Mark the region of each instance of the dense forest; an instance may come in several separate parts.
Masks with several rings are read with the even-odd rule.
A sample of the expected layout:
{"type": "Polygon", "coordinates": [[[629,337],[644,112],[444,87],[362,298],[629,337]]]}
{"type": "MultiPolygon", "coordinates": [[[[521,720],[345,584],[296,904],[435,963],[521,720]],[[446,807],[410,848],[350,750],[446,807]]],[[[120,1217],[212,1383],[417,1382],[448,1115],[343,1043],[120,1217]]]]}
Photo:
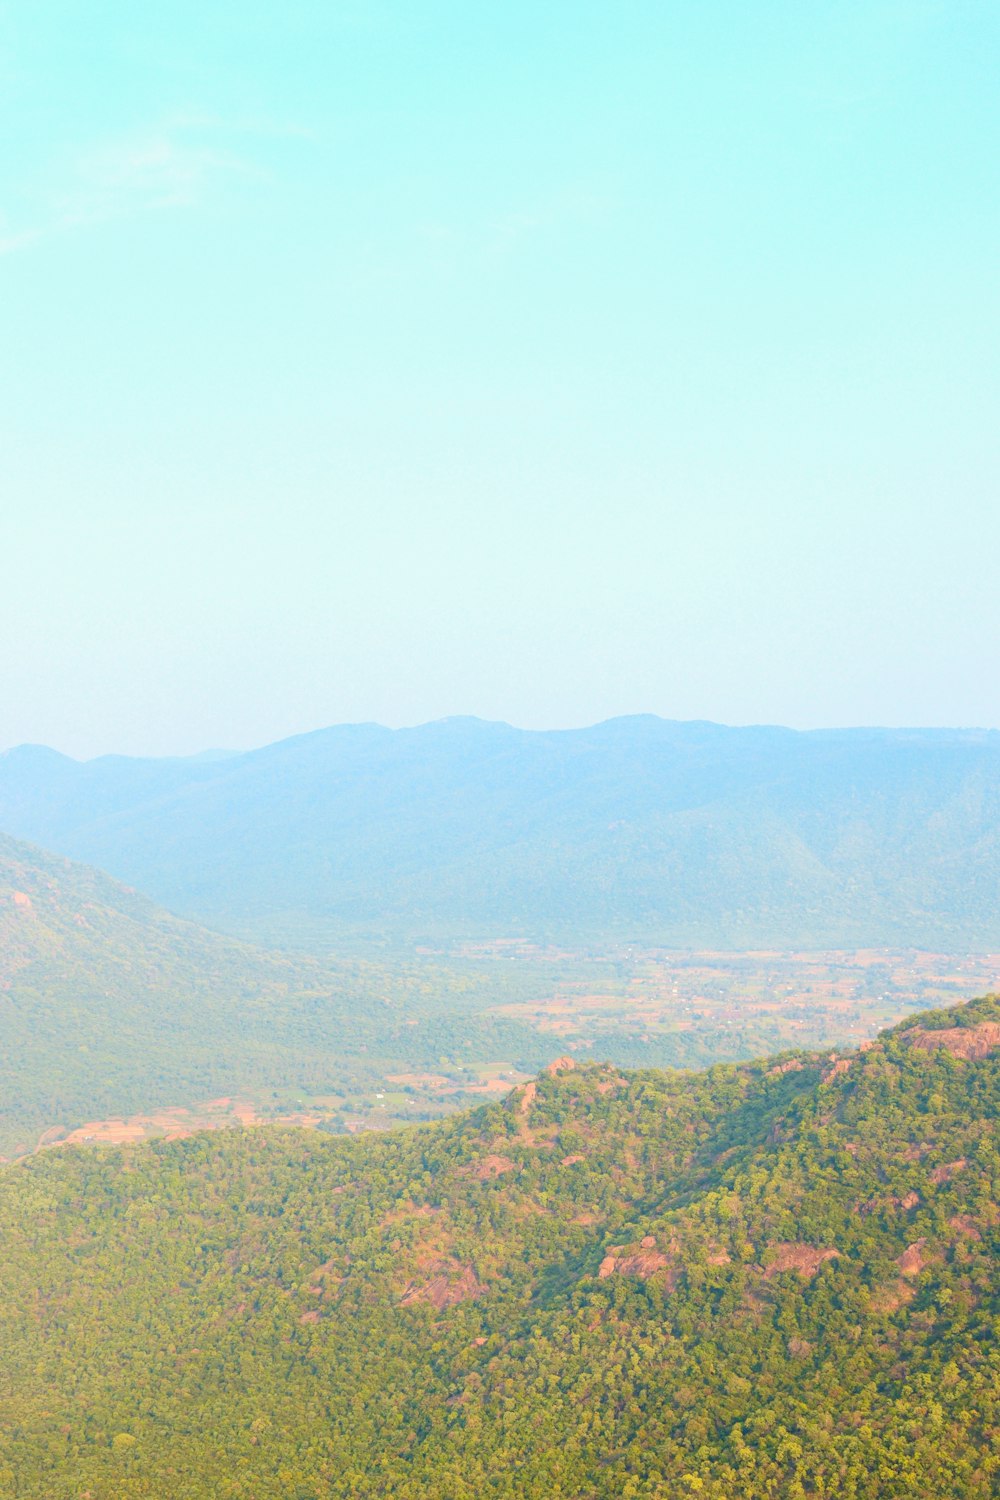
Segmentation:
{"type": "Polygon", "coordinates": [[[532,1070],[554,1051],[525,1024],[484,1013],[497,1000],[518,999],[532,976],[493,971],[487,979],[471,965],[323,958],[256,948],[178,918],[103,873],[0,835],[0,1157],[22,1154],[51,1126],[73,1127],[99,1116],[188,1103],[233,1091],[278,1109],[285,1098],[334,1090],[349,1098],[370,1090],[394,1067],[446,1066],[460,1082],[467,1064],[483,1058],[516,1059],[532,1070]]]}
{"type": "Polygon", "coordinates": [[[503,1101],[434,1124],[350,1139],[278,1129],[249,1130],[113,1150],[53,1149],[0,1171],[0,1496],[29,1500],[295,1500],[383,1496],[401,1500],[674,1500],[758,1500],[762,1497],[993,1497],[1000,1485],[1000,1206],[1000,1002],[992,998],[907,1021],[855,1055],[799,1054],[696,1073],[633,1072],[561,1060],[503,1101]]]}

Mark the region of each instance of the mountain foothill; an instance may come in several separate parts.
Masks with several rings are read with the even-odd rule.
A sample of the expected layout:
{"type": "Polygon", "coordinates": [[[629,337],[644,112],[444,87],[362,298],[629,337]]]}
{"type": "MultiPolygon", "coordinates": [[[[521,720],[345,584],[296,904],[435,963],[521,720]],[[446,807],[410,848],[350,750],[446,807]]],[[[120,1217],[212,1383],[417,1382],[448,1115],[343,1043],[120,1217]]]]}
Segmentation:
{"type": "MultiPolygon", "coordinates": [[[[350,725],[241,754],[174,760],[75,760],[32,746],[0,756],[0,1406],[0,1500],[803,1500],[986,1499],[1000,1493],[1000,998],[923,1011],[853,1047],[800,1045],[757,1058],[749,1034],[701,1034],[688,1015],[665,1056],[702,1067],[632,1066],[637,1044],[609,1026],[581,1049],[550,986],[566,955],[510,962],[518,940],[594,946],[567,986],[592,1006],[601,944],[750,949],[908,944],[954,952],[1000,947],[1000,735],[976,731],[835,731],[804,734],[635,718],[550,734],[461,719],[400,731],[350,725]],[[152,1138],[95,1146],[80,1122],[251,1099],[222,1129],[156,1129],[152,1138]],[[328,1114],[304,1130],[287,1104],[326,1093],[328,1114]],[[495,949],[489,965],[460,957],[472,937],[495,949]],[[434,1119],[414,1103],[418,1087],[440,1091],[434,1119]]],[[[630,989],[627,964],[601,1003],[630,989]]]]}

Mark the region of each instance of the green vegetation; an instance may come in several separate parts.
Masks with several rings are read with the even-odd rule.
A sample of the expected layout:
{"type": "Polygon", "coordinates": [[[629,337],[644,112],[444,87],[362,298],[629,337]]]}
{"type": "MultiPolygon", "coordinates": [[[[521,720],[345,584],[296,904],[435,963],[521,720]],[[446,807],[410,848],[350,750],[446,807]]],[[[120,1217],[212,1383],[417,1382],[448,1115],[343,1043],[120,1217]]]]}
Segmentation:
{"type": "MultiPolygon", "coordinates": [[[[166,1107],[194,1108],[221,1096],[249,1101],[267,1118],[309,1109],[331,1130],[426,1120],[474,1102],[487,1079],[534,1071],[569,1045],[625,1066],[703,1066],[796,1045],[823,1045],[859,1037],[914,1007],[914,999],[879,994],[890,982],[878,969],[869,985],[850,979],[855,997],[847,1007],[828,1009],[826,987],[785,1007],[757,1006],[746,988],[758,975],[652,963],[576,956],[448,957],[321,958],[261,950],[179,919],[101,873],[0,836],[0,1155],[30,1152],[44,1133],[69,1132],[96,1120],[143,1114],[147,1133],[162,1133],[171,1122],[148,1118],[166,1107]],[[558,1029],[546,1029],[553,996],[595,996],[602,998],[569,1016],[557,998],[558,1029]]],[[[777,967],[768,982],[782,994],[799,971],[777,967]]]]}
{"type": "Polygon", "coordinates": [[[393,1068],[447,1065],[461,1080],[463,1066],[485,1058],[519,1061],[533,1070],[553,1051],[526,1024],[478,1013],[492,1000],[522,996],[518,976],[494,976],[488,987],[472,969],[316,959],[260,950],[178,919],[101,873],[0,836],[0,1154],[13,1155],[33,1148],[41,1132],[57,1124],[70,1129],[95,1118],[199,1101],[221,1094],[242,1094],[263,1103],[338,1091],[346,1101],[373,1091],[393,1068]]]}
{"type": "Polygon", "coordinates": [[[285,1130],[234,1132],[110,1151],[56,1149],[0,1172],[0,1231],[5,1295],[0,1301],[0,1496],[29,1500],[299,1500],[383,1496],[401,1500],[651,1500],[829,1496],[863,1499],[995,1496],[1000,1482],[1000,1155],[1000,1001],[986,1000],[907,1023],[849,1060],[809,1054],[695,1074],[621,1073],[604,1064],[554,1071],[500,1103],[432,1125],[350,1140],[285,1130]]]}

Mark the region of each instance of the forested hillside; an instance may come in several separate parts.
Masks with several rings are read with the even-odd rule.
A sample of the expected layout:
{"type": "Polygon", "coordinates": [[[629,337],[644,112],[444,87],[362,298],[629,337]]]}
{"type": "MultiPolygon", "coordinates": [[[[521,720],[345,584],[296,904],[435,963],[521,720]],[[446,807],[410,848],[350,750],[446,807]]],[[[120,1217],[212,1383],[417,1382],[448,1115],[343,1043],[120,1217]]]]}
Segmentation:
{"type": "Polygon", "coordinates": [[[110,870],[176,911],[267,940],[338,941],[347,935],[405,940],[466,934],[552,936],[578,943],[613,937],[667,945],[735,948],[905,945],[984,948],[1000,945],[1000,734],[972,731],[855,730],[810,733],[663,721],[650,716],[616,720],[585,730],[541,733],[463,718],[393,732],[375,725],[340,726],[232,757],[152,761],[108,757],[82,764],[40,748],[24,747],[0,757],[0,829],[110,870]]]}
{"type": "Polygon", "coordinates": [[[694,1075],[559,1064],[503,1102],[429,1127],[350,1140],[260,1130],[110,1151],[54,1150],[0,1172],[0,1496],[45,1500],[251,1500],[394,1497],[398,1500],[652,1500],[827,1496],[858,1500],[994,1496],[1000,1483],[1000,1156],[1000,1002],[988,1000],[912,1020],[854,1056],[796,1055],[694,1075]]]}
{"type": "Polygon", "coordinates": [[[488,989],[474,973],[454,968],[314,959],[251,947],[170,915],[134,891],[95,870],[0,836],[0,1155],[32,1149],[41,1132],[59,1126],[70,1129],[96,1118],[240,1093],[261,1103],[303,1093],[365,1090],[394,1067],[451,1064],[484,1057],[519,1058],[536,1066],[551,1052],[526,1025],[480,1014],[488,1000],[518,995],[516,978],[495,977],[488,989]]]}

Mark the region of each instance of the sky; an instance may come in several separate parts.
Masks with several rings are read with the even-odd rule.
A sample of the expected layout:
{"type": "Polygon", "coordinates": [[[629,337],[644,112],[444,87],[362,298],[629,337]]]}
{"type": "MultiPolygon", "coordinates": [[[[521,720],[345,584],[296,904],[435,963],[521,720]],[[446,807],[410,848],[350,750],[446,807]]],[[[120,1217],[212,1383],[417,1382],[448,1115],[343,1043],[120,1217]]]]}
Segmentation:
{"type": "Polygon", "coordinates": [[[41,741],[78,756],[243,748],[339,721],[414,723],[456,713],[552,728],[637,712],[738,723],[1000,725],[1000,445],[1000,109],[1000,9],[993,0],[684,0],[142,0],[0,0],[0,747],[41,741]]]}

